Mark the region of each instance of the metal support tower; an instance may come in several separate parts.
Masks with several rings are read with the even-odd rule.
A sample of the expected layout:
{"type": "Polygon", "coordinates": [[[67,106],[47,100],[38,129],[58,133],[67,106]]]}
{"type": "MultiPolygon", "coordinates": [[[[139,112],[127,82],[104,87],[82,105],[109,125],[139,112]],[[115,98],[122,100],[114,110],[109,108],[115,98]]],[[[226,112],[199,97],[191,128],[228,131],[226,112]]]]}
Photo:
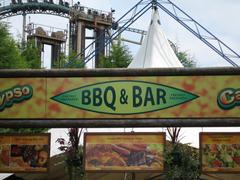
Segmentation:
{"type": "Polygon", "coordinates": [[[80,58],[85,58],[85,48],[86,40],[89,39],[94,39],[95,51],[94,49],[95,59],[95,67],[98,67],[98,64],[100,57],[105,55],[105,52],[106,48],[105,43],[107,35],[108,30],[110,30],[112,26],[113,21],[112,12],[105,12],[98,10],[81,6],[80,3],[73,6],[70,11],[70,52],[74,51],[78,53],[80,58]],[[86,29],[91,30],[94,32],[94,36],[90,38],[86,36],[86,29]]]}
{"type": "Polygon", "coordinates": [[[51,46],[51,67],[55,66],[53,65],[58,65],[60,69],[61,66],[60,61],[60,57],[61,53],[64,53],[64,48],[63,48],[66,42],[67,32],[66,30],[40,25],[31,23],[27,25],[26,31],[28,34],[27,38],[34,41],[37,46],[41,55],[41,51],[44,51],[44,45],[46,44],[51,46]]]}
{"type": "MultiPolygon", "coordinates": [[[[110,35],[110,37],[105,39],[105,43],[104,47],[106,47],[115,39],[133,23],[149,10],[152,6],[152,2],[151,1],[147,1],[141,0],[136,4],[116,22],[112,23],[112,28],[117,30],[110,35]],[[127,19],[120,28],[118,28],[118,24],[124,20],[125,21],[124,19],[127,19]]],[[[95,52],[99,52],[103,51],[102,47],[95,48],[95,50],[92,50],[91,48],[101,37],[97,37],[93,42],[86,47],[82,53],[76,54],[78,55],[74,57],[71,62],[75,61],[76,60],[84,54],[87,54],[84,59],[84,64],[88,63],[91,60],[96,56],[95,52]]],[[[70,66],[70,64],[67,64],[66,67],[70,66]]]]}
{"type": "Polygon", "coordinates": [[[23,18],[22,31],[22,44],[23,46],[26,40],[26,34],[25,30],[26,26],[26,13],[24,13],[22,14],[23,18]]]}

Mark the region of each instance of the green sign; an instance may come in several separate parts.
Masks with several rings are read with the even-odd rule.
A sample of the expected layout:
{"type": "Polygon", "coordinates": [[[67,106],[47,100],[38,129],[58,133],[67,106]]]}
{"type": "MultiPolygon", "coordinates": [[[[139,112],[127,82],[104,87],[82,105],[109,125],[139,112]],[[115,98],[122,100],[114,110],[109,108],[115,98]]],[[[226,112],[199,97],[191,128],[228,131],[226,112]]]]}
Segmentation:
{"type": "Polygon", "coordinates": [[[99,113],[110,114],[123,115],[138,114],[156,111],[168,108],[182,104],[193,100],[199,97],[198,96],[180,89],[160,84],[141,81],[129,80],[121,80],[117,81],[110,81],[101,83],[93,84],[81,87],[59,94],[51,98],[52,99],[63,104],[76,108],[99,113]]]}

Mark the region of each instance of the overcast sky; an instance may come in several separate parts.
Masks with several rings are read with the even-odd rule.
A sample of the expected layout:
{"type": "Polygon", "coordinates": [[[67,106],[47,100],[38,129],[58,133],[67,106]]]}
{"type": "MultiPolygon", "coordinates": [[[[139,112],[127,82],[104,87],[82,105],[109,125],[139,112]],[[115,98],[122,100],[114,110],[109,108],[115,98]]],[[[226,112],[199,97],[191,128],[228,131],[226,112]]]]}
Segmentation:
{"type": "MultiPolygon", "coordinates": [[[[240,54],[240,23],[239,19],[240,15],[240,0],[203,0],[199,1],[187,0],[172,0],[175,4],[179,6],[193,18],[233,49],[240,54]]],[[[199,40],[159,8],[162,27],[165,33],[170,40],[177,43],[183,51],[186,51],[192,55],[197,62],[198,67],[230,66],[227,62],[199,40]]],[[[135,4],[138,0],[86,0],[81,0],[81,5],[103,10],[108,11],[112,8],[116,10],[115,15],[116,20],[135,4]]],[[[32,22],[66,29],[68,25],[68,20],[66,19],[54,16],[38,15],[30,15],[27,20],[32,22]]],[[[184,138],[184,142],[189,142],[194,143],[195,146],[198,146],[198,141],[197,137],[199,131],[225,131],[223,130],[232,131],[237,131],[238,129],[231,128],[227,129],[228,128],[221,129],[215,128],[209,129],[205,128],[203,129],[199,128],[198,131],[190,129],[183,134],[184,138]]],[[[11,30],[15,35],[22,33],[21,24],[22,18],[19,16],[6,19],[12,24],[11,30]]],[[[140,29],[147,30],[150,20],[150,11],[132,26],[140,29]]],[[[138,46],[131,45],[132,53],[136,53],[138,46]]]]}

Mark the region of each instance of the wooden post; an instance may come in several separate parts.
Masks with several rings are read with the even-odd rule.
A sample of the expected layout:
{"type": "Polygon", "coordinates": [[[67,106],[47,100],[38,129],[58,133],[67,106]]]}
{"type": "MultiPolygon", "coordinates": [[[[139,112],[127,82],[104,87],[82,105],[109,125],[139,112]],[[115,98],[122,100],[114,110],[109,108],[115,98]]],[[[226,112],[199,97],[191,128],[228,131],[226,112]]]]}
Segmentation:
{"type": "Polygon", "coordinates": [[[136,180],[136,175],[133,171],[132,176],[132,180],[136,180]]]}

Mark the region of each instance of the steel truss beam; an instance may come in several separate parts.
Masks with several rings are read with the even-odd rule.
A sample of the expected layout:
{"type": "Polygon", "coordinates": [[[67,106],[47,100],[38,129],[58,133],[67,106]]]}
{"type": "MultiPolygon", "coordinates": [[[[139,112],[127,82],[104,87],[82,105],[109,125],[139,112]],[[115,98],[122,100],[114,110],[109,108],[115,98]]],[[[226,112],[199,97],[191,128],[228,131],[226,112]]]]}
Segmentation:
{"type": "MultiPolygon", "coordinates": [[[[147,33],[147,31],[142,30],[135,28],[131,28],[129,27],[124,30],[127,31],[139,34],[146,35],[147,33]]],[[[121,28],[123,27],[118,27],[121,28]]]]}
{"type": "Polygon", "coordinates": [[[204,27],[186,13],[176,5],[172,2],[169,0],[158,0],[156,4],[156,5],[169,15],[184,27],[194,35],[222,57],[229,63],[233,66],[235,67],[239,67],[239,66],[236,62],[237,59],[239,64],[240,62],[240,55],[233,50],[223,42],[204,27]]]}

